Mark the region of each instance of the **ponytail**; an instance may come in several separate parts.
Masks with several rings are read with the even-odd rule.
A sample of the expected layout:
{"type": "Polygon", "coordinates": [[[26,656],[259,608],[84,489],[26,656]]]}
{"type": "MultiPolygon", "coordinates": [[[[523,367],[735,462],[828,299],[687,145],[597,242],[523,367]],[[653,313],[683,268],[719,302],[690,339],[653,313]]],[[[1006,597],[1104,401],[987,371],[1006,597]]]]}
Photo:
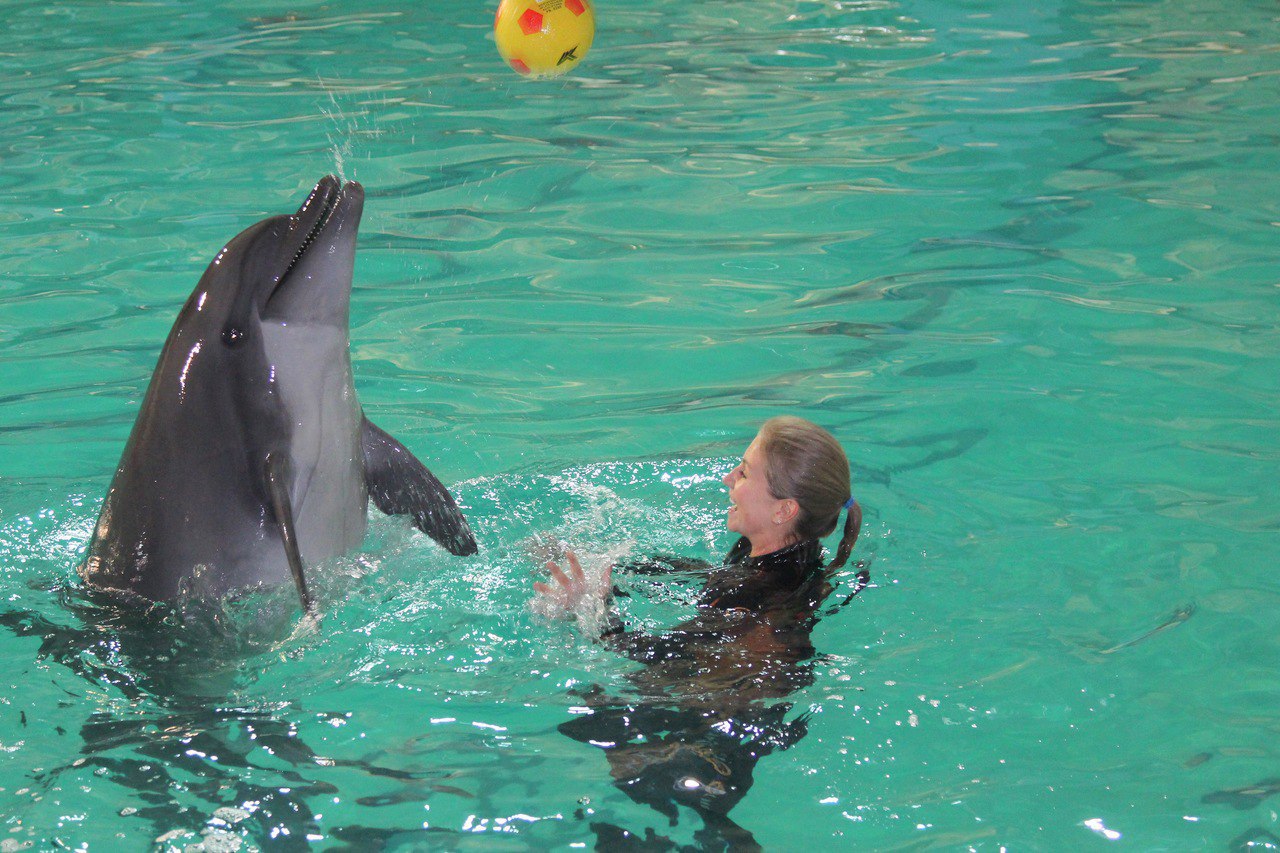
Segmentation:
{"type": "Polygon", "coordinates": [[[851,553],[860,531],[862,516],[861,506],[851,497],[847,503],[847,513],[842,536],[836,555],[832,562],[826,567],[828,571],[838,569],[844,565],[851,553]]]}

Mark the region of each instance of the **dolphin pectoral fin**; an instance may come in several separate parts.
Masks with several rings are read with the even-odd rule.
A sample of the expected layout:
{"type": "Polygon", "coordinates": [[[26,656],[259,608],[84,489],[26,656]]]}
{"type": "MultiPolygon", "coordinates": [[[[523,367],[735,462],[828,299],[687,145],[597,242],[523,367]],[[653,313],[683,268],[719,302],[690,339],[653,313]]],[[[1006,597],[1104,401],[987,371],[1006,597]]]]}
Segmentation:
{"type": "Polygon", "coordinates": [[[402,444],[365,418],[362,427],[362,442],[365,477],[370,496],[379,510],[388,515],[412,514],[414,525],[456,556],[475,554],[478,549],[469,525],[444,485],[402,444]]]}
{"type": "Polygon", "coordinates": [[[280,529],[281,538],[292,575],[296,584],[305,613],[314,620],[317,616],[315,604],[308,590],[299,549],[291,500],[288,489],[288,457],[273,452],[267,456],[266,471],[266,485],[273,512],[280,529]]]}

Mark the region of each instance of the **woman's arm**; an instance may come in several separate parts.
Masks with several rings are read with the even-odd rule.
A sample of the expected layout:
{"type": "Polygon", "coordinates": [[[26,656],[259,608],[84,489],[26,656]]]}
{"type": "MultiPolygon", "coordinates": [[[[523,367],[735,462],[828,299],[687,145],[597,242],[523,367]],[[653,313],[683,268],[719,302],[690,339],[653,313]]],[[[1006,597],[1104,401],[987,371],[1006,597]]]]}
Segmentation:
{"type": "Polygon", "coordinates": [[[703,573],[712,568],[712,564],[700,559],[664,554],[654,554],[651,556],[619,564],[617,569],[628,574],[651,576],[675,573],[703,573]]]}
{"type": "Polygon", "coordinates": [[[647,662],[665,659],[678,654],[682,643],[676,638],[654,636],[642,631],[629,631],[612,605],[612,566],[608,567],[599,575],[593,578],[587,575],[574,552],[566,552],[567,571],[551,560],[546,565],[550,575],[550,583],[537,582],[533,584],[535,593],[534,610],[550,618],[570,618],[592,614],[603,614],[603,623],[600,629],[599,639],[609,648],[633,660],[647,662]]]}

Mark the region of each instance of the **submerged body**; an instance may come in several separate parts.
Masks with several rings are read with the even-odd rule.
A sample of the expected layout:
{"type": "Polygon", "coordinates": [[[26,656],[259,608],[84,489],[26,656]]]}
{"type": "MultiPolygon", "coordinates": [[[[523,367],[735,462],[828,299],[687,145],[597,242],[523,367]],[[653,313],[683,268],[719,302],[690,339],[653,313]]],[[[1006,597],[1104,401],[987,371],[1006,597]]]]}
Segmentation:
{"type": "MultiPolygon", "coordinates": [[[[583,696],[587,711],[558,726],[563,735],[604,749],[614,784],[630,798],[661,813],[675,825],[680,805],[695,811],[705,823],[696,838],[703,849],[759,849],[751,833],[727,816],[754,784],[754,768],[763,756],[792,746],[806,735],[808,714],[786,719],[794,704],[786,698],[813,682],[811,635],[818,609],[831,590],[818,540],[806,540],[761,556],[750,556],[750,542],[743,537],[717,568],[685,559],[648,561],[619,570],[648,574],[691,569],[706,574],[694,616],[660,635],[627,629],[617,617],[603,638],[606,645],[645,666],[628,676],[638,694],[633,698],[611,697],[598,690],[583,696]]],[[[591,824],[601,850],[639,842],[639,836],[617,826],[600,821],[591,824]]],[[[674,849],[675,845],[661,837],[644,839],[656,849],[674,849]]],[[[868,582],[864,569],[857,574],[854,595],[868,582]]]]}
{"type": "Polygon", "coordinates": [[[477,550],[468,525],[445,488],[407,450],[364,418],[353,384],[347,337],[356,234],[365,199],[361,185],[328,177],[320,181],[295,215],[265,219],[236,236],[214,259],[179,314],[164,347],[108,494],[80,573],[90,585],[131,592],[153,600],[172,600],[185,595],[218,596],[239,588],[285,583],[292,577],[309,609],[311,604],[302,568],[355,549],[364,537],[369,497],[385,512],[413,514],[416,525],[457,555],[477,550]]]}
{"type": "MultiPolygon", "coordinates": [[[[750,544],[744,537],[727,553],[723,565],[715,567],[680,559],[677,563],[696,566],[706,573],[703,587],[696,599],[697,615],[659,636],[627,629],[615,614],[603,641],[616,651],[647,666],[629,677],[643,693],[665,696],[678,695],[683,701],[719,704],[725,700],[724,691],[732,690],[736,700],[768,699],[787,695],[802,685],[794,679],[802,672],[796,667],[813,656],[813,648],[809,640],[815,611],[830,589],[823,568],[821,543],[810,539],[762,556],[749,556],[750,544]]],[[[662,561],[649,561],[630,567],[630,571],[661,572],[662,561]]]]}

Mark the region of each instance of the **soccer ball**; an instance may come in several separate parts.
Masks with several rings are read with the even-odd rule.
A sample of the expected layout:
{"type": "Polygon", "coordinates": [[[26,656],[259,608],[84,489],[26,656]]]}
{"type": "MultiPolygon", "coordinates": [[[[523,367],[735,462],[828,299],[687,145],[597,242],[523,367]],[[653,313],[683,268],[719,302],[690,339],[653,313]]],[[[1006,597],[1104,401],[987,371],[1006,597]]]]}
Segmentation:
{"type": "Polygon", "coordinates": [[[494,36],[499,53],[515,71],[529,78],[548,78],[560,76],[573,68],[589,51],[594,35],[594,15],[590,0],[502,0],[495,17],[494,36]]]}

